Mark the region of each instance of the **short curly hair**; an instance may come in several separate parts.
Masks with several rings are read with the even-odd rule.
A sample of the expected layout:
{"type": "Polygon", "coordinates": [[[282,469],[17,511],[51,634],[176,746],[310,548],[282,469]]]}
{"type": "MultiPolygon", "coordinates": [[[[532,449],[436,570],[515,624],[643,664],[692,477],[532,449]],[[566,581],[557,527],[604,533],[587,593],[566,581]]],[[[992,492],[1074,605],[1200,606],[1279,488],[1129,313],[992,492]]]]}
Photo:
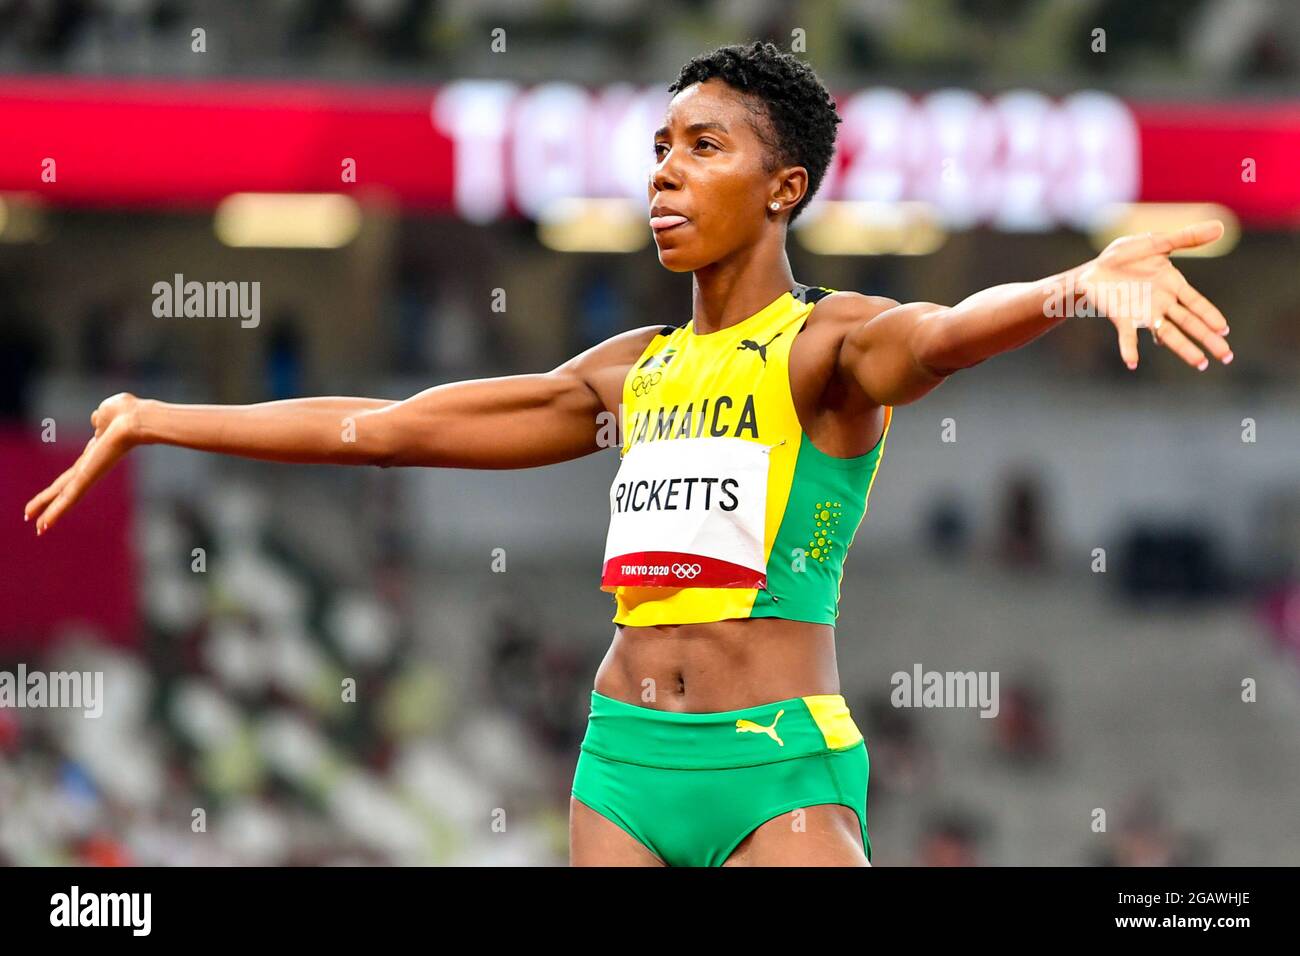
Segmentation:
{"type": "Polygon", "coordinates": [[[693,84],[717,78],[744,94],[753,106],[752,112],[766,114],[769,124],[754,123],[755,130],[768,148],[766,160],[768,169],[772,171],[782,165],[798,165],[807,169],[809,180],[807,193],[791,213],[792,222],[818,191],[833,157],[838,125],[841,121],[832,98],[812,69],[793,55],[784,52],[771,42],[755,41],[749,44],[724,46],[695,57],[683,66],[677,79],[668,88],[673,95],[693,84]]]}

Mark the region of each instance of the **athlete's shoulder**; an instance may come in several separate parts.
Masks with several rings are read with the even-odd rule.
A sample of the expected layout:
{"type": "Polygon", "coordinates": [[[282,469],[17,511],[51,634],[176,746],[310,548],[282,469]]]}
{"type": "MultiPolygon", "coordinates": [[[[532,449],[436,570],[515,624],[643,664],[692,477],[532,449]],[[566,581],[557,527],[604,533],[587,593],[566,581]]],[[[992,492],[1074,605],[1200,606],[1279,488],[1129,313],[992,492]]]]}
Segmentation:
{"type": "Polygon", "coordinates": [[[642,327],[621,332],[592,346],[583,352],[569,359],[560,366],[556,371],[577,372],[587,377],[610,372],[626,372],[652,344],[657,339],[671,331],[671,327],[656,325],[642,327]]]}
{"type": "Polygon", "coordinates": [[[679,327],[660,324],[651,326],[645,326],[624,332],[610,338],[606,343],[611,350],[627,357],[629,362],[634,361],[658,340],[669,338],[679,327]]]}
{"type": "Polygon", "coordinates": [[[678,327],[662,324],[644,326],[617,334],[606,341],[611,344],[617,342],[629,346],[639,344],[644,347],[652,342],[655,338],[670,336],[678,327]]]}
{"type": "Polygon", "coordinates": [[[817,287],[816,291],[823,293],[814,299],[808,299],[816,304],[807,322],[838,324],[860,324],[869,321],[877,315],[896,307],[900,304],[897,300],[883,296],[868,295],[852,291],[839,291],[817,287]]]}
{"type": "Polygon", "coordinates": [[[620,401],[624,382],[632,367],[660,336],[666,327],[657,325],[629,330],[609,337],[563,363],[550,373],[580,382],[598,396],[607,410],[617,410],[620,401]]]}

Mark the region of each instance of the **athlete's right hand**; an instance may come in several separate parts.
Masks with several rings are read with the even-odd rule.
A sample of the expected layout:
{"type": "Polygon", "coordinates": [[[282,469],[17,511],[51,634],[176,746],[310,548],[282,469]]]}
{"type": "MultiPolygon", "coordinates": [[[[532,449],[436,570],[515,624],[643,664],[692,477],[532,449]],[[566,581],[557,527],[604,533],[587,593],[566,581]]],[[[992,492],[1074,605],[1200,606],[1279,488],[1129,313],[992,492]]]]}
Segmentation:
{"type": "Polygon", "coordinates": [[[75,463],[46,488],[29,501],[24,509],[24,521],[35,521],[38,536],[48,530],[71,506],[125,454],[140,443],[139,430],[139,400],[133,394],[123,392],[106,399],[91,416],[94,434],[75,463]]]}

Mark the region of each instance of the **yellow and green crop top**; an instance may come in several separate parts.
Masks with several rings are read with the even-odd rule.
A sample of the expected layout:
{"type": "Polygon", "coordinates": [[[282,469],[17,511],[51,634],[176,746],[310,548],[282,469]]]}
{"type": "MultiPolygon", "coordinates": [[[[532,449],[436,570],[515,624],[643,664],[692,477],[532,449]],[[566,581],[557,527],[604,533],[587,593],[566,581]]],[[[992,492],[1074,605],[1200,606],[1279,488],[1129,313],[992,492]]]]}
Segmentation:
{"type": "Polygon", "coordinates": [[[738,618],[767,617],[835,624],[845,555],[862,520],[892,420],[892,409],[887,407],[884,434],[870,453],[847,459],[830,456],[815,448],[797,419],[789,379],[790,346],[818,300],[833,290],[800,285],[734,326],[699,336],[690,324],[663,327],[630,369],[623,386],[621,465],[610,489],[611,516],[602,572],[601,589],[614,593],[617,624],[637,626],[696,623],[738,618]]]}

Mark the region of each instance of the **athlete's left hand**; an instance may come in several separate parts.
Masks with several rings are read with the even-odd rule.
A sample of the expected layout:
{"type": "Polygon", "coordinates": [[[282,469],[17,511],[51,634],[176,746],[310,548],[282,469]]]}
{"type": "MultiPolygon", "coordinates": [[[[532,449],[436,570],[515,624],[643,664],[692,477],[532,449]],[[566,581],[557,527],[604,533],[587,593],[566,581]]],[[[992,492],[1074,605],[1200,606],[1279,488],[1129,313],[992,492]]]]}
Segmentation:
{"type": "Polygon", "coordinates": [[[1173,232],[1124,236],[1112,241],[1099,256],[1084,266],[1078,277],[1078,287],[1097,314],[1107,317],[1117,330],[1121,356],[1131,370],[1138,365],[1138,329],[1151,328],[1154,341],[1172,351],[1190,365],[1203,371],[1209,364],[1202,347],[1225,365],[1232,360],[1232,352],[1224,337],[1230,329],[1223,315],[1206,297],[1195,289],[1168,258],[1174,250],[1195,248],[1218,240],[1225,230],[1218,219],[1197,223],[1173,232]]]}

